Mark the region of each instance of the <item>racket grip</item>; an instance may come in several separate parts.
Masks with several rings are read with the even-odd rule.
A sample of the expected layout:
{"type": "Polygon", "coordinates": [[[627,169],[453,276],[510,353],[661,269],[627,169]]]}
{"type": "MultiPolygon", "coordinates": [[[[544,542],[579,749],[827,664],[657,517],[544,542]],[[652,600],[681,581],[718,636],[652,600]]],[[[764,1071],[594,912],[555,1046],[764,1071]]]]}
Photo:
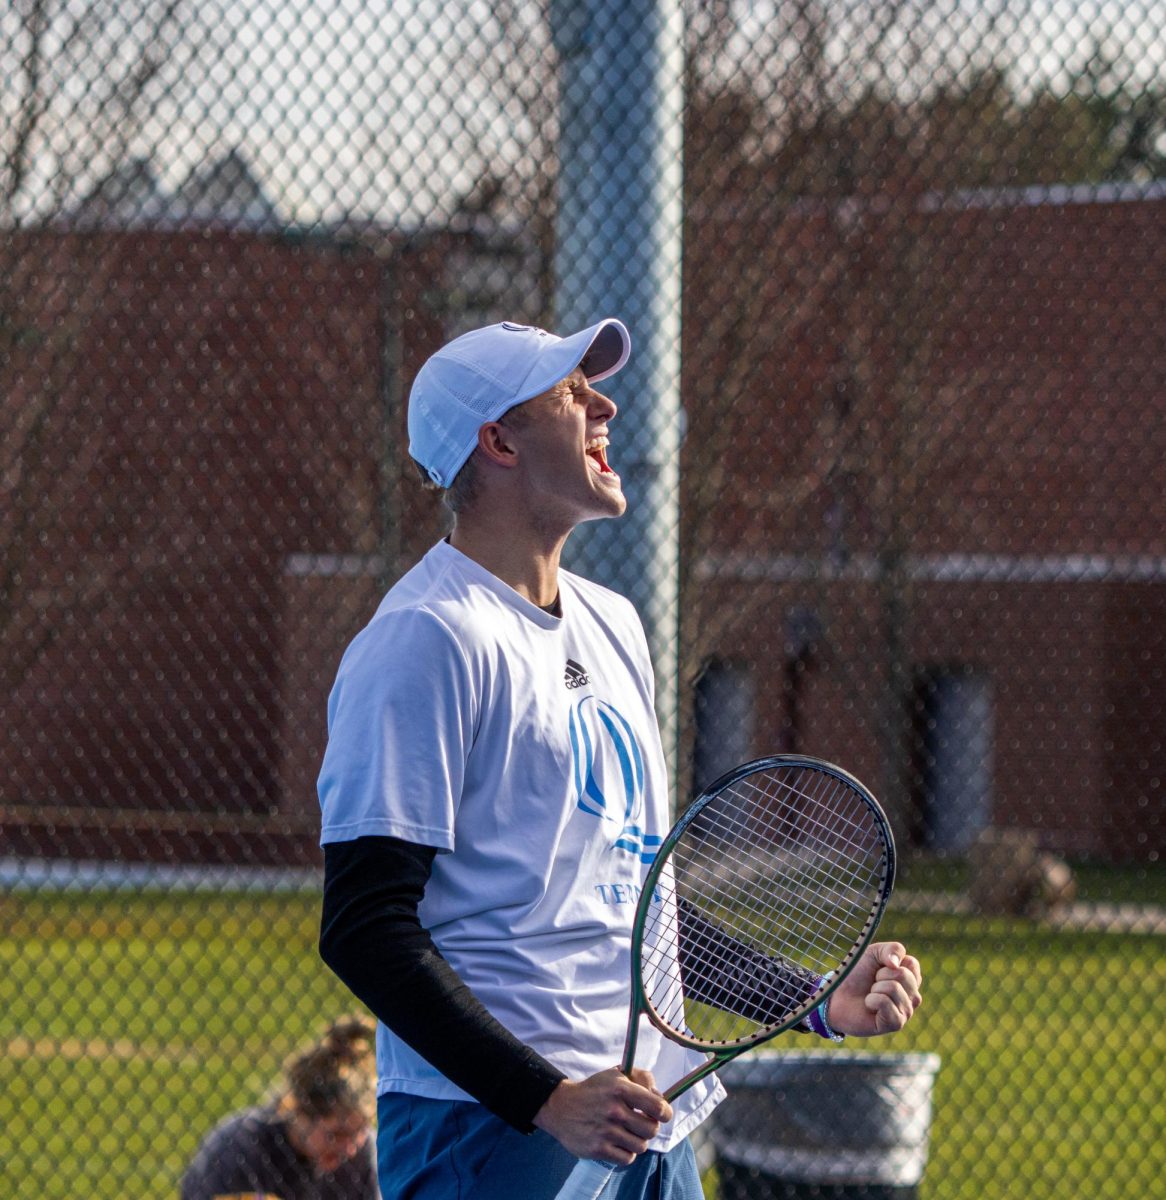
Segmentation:
{"type": "Polygon", "coordinates": [[[581,1159],[577,1163],[557,1194],[556,1200],[597,1200],[615,1170],[611,1164],[596,1160],[581,1159]]]}

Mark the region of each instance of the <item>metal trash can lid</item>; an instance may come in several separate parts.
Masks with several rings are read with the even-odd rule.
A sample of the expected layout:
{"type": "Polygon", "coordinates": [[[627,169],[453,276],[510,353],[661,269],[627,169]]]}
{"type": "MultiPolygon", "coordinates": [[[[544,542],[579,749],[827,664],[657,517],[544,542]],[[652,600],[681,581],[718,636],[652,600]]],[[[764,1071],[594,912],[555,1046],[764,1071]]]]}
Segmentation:
{"type": "Polygon", "coordinates": [[[710,1133],[718,1158],[780,1179],[834,1183],[872,1183],[909,1187],[919,1182],[926,1164],[931,1116],[932,1085],[941,1063],[938,1055],[928,1053],[888,1054],[853,1052],[786,1053],[769,1051],[734,1061],[718,1072],[730,1096],[712,1115],[710,1133]]]}

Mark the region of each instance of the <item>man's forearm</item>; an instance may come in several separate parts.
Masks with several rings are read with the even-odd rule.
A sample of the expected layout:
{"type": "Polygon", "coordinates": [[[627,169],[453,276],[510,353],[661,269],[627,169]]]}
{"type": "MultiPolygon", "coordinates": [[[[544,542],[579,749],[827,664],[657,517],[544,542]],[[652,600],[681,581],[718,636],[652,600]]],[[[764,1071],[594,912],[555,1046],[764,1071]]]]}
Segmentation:
{"type": "Polygon", "coordinates": [[[681,899],[678,903],[679,931],[679,960],[682,984],[688,997],[747,1018],[761,1025],[774,1024],[815,994],[820,982],[817,975],[780,957],[769,956],[734,936],[718,924],[710,920],[689,902],[681,899]]]}
{"type": "Polygon", "coordinates": [[[516,1128],[528,1131],[536,1114],[564,1075],[494,1019],[446,961],[416,915],[435,853],[433,849],[381,836],[325,845],[325,880],[320,942],[320,956],[377,1018],[447,1078],[516,1128]]]}

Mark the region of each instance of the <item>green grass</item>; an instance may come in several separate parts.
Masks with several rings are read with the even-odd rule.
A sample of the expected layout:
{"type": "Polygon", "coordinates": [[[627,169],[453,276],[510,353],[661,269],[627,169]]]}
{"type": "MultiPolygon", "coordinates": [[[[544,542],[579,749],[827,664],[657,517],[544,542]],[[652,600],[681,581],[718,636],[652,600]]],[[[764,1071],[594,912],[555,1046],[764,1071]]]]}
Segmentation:
{"type": "MultiPolygon", "coordinates": [[[[1119,867],[1086,862],[1072,862],[1071,867],[1077,887],[1078,900],[1092,902],[1150,904],[1166,907],[1166,872],[1159,864],[1119,867]]],[[[896,886],[900,890],[958,893],[964,890],[968,883],[967,859],[911,851],[900,858],[896,886]]]]}
{"type": "MultiPolygon", "coordinates": [[[[0,1195],[13,1200],[122,1200],[126,1197],[171,1197],[184,1164],[202,1133],[225,1112],[260,1097],[276,1079],[285,1056],[353,1002],[315,958],[316,896],[0,895],[0,1195]]],[[[1166,939],[1161,936],[1052,932],[1026,922],[896,914],[893,905],[883,931],[906,942],[925,964],[927,1002],[907,1032],[892,1041],[864,1044],[872,1050],[935,1051],[943,1060],[936,1083],[931,1158],[921,1193],[925,1200],[1036,1200],[1080,1196],[1103,1200],[1151,1194],[1166,1171],[1166,1074],[1166,939]]],[[[1125,900],[1130,889],[1113,875],[1106,899],[1125,900]]],[[[786,1043],[805,1051],[807,1038],[786,1043]]]]}
{"type": "Polygon", "coordinates": [[[177,1196],[177,1179],[200,1137],[219,1116],[266,1093],[292,1050],[355,1003],[315,958],[317,896],[57,896],[0,898],[3,937],[0,941],[0,1195],[10,1198],[177,1196]]]}
{"type": "Polygon", "coordinates": [[[943,1060],[936,1082],[931,1158],[922,1195],[932,1198],[1083,1196],[1116,1198],[1151,1194],[1166,1168],[1166,1147],[1159,1133],[1166,1125],[1166,944],[1162,937],[1046,931],[1023,922],[894,916],[893,909],[883,928],[915,950],[924,963],[926,1003],[914,1023],[887,1048],[935,1051],[943,1060]]]}

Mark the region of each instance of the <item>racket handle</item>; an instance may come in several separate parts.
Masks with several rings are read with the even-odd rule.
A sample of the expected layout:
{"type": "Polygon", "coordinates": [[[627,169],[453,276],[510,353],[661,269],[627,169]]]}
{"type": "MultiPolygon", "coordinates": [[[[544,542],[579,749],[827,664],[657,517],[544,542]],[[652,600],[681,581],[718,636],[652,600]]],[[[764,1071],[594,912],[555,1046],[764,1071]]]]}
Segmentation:
{"type": "Polygon", "coordinates": [[[614,1172],[615,1168],[610,1164],[596,1160],[581,1159],[576,1164],[557,1195],[556,1200],[597,1200],[614,1172]]]}

